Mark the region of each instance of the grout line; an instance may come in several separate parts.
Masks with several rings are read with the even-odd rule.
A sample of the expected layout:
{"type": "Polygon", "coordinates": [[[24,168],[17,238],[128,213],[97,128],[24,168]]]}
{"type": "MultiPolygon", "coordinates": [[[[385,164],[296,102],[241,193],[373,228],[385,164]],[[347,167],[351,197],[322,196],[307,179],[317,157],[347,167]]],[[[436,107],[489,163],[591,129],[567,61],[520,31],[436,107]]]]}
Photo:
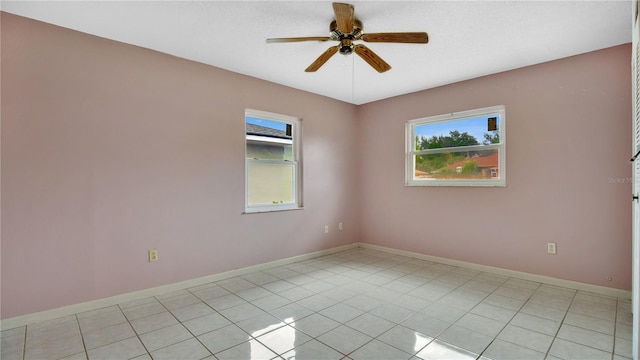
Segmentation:
{"type": "MultiPolygon", "coordinates": [[[[124,312],[124,310],[120,305],[120,304],[115,305],[117,306],[119,310],[122,314],[133,331],[136,337],[145,350],[147,355],[151,356],[150,352],[140,337],[140,336],[133,326],[131,322],[133,321],[128,318],[124,312]]],[[[150,316],[154,315],[155,314],[151,314],[150,316]]],[[[141,356],[143,355],[138,355],[141,356]]]]}
{"type": "Polygon", "coordinates": [[[81,338],[84,350],[84,355],[85,353],[86,358],[88,358],[88,351],[84,337],[84,334],[81,327],[79,323],[78,314],[74,314],[74,318],[76,319],[76,323],[77,323],[81,338]]]}
{"type": "Polygon", "coordinates": [[[556,340],[559,333],[562,327],[563,326],[570,309],[578,293],[577,289],[573,295],[571,301],[568,306],[562,319],[562,320],[559,321],[560,323],[551,343],[549,346],[545,355],[545,357],[548,357],[551,349],[556,340]]]}
{"type": "Polygon", "coordinates": [[[616,342],[617,342],[616,338],[617,326],[618,313],[619,305],[619,301],[617,300],[616,299],[614,321],[613,328],[614,326],[613,335],[613,347],[611,351],[611,359],[613,360],[615,357],[616,342]]]}
{"type": "Polygon", "coordinates": [[[23,360],[25,360],[26,356],[26,351],[27,333],[27,326],[25,326],[24,331],[24,337],[23,348],[23,352],[22,356],[23,360]]]}
{"type": "MultiPolygon", "coordinates": [[[[524,307],[535,293],[539,290],[542,285],[543,284],[539,284],[529,297],[525,300],[523,302],[518,309],[501,330],[498,334],[496,334],[490,342],[485,348],[478,356],[478,358],[482,357],[483,355],[495,341],[498,337],[510,323],[524,307]]],[[[485,301],[490,295],[492,295],[513,277],[508,277],[501,285],[485,297],[485,301]]],[[[503,307],[497,306],[501,308],[503,307]]],[[[499,295],[501,294],[496,294],[499,295]]],[[[507,297],[509,296],[504,296],[507,297]]],[[[511,309],[506,309],[509,310],[511,309]]]]}

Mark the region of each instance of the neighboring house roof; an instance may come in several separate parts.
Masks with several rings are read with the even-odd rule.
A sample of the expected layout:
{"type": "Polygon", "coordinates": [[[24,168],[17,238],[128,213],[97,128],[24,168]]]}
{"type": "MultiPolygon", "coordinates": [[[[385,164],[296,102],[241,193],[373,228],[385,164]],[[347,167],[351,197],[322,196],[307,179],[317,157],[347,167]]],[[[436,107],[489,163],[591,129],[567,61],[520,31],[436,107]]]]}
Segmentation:
{"type": "Polygon", "coordinates": [[[463,167],[468,162],[475,162],[479,168],[497,168],[499,163],[498,153],[497,152],[490,155],[482,157],[477,157],[467,158],[463,160],[447,166],[446,168],[454,170],[459,167],[463,167]]]}
{"type": "Polygon", "coordinates": [[[286,132],[284,131],[258,125],[246,123],[246,135],[250,135],[261,136],[276,138],[287,139],[291,140],[292,136],[286,134],[286,132]]]}

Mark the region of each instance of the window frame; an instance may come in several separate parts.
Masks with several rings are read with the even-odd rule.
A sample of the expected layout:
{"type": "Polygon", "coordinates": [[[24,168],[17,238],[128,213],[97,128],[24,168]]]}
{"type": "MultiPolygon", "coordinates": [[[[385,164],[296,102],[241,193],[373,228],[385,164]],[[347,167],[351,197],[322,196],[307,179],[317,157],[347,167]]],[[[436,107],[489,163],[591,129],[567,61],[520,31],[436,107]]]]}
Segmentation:
{"type": "Polygon", "coordinates": [[[506,187],[506,113],[504,105],[489,107],[433,116],[410,120],[405,123],[405,186],[434,186],[439,187],[456,186],[479,187],[506,187]],[[438,180],[420,179],[415,179],[415,163],[416,155],[420,155],[450,152],[455,149],[462,148],[467,151],[487,150],[498,149],[498,161],[499,179],[442,179],[438,180]],[[501,143],[497,144],[442,148],[425,150],[416,150],[416,128],[421,125],[465,120],[489,115],[499,115],[500,119],[500,124],[498,129],[501,143]]]}
{"type": "Polygon", "coordinates": [[[281,211],[303,209],[302,196],[302,164],[301,141],[301,119],[296,117],[252,109],[245,109],[244,123],[245,181],[245,213],[255,213],[281,211]],[[272,164],[291,165],[294,167],[293,176],[293,195],[294,199],[292,202],[277,204],[269,204],[249,205],[249,164],[272,164]],[[291,125],[292,145],[292,160],[257,159],[247,157],[247,143],[246,126],[248,117],[280,122],[291,125]]]}

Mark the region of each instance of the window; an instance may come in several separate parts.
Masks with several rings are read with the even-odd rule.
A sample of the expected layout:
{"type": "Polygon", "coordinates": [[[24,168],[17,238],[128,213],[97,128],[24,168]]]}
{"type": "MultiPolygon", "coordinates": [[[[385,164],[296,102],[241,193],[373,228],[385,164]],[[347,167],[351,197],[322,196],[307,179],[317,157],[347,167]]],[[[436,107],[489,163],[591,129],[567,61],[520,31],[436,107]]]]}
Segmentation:
{"type": "Polygon", "coordinates": [[[412,120],[406,123],[406,185],[413,186],[506,186],[505,163],[505,110],[504,105],[412,120]]]}
{"type": "Polygon", "coordinates": [[[302,207],[301,196],[300,135],[300,120],[293,117],[254,110],[245,110],[245,117],[246,166],[245,175],[245,212],[254,212],[296,209],[302,207]]]}

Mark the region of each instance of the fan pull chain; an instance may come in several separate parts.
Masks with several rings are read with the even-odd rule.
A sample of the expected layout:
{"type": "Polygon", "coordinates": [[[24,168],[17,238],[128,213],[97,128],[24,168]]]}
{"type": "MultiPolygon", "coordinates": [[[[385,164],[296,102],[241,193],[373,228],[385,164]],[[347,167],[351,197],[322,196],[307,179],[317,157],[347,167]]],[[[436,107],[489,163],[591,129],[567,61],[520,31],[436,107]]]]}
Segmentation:
{"type": "Polygon", "coordinates": [[[352,62],[352,86],[351,103],[355,103],[355,61],[355,56],[351,56],[352,62]]]}

